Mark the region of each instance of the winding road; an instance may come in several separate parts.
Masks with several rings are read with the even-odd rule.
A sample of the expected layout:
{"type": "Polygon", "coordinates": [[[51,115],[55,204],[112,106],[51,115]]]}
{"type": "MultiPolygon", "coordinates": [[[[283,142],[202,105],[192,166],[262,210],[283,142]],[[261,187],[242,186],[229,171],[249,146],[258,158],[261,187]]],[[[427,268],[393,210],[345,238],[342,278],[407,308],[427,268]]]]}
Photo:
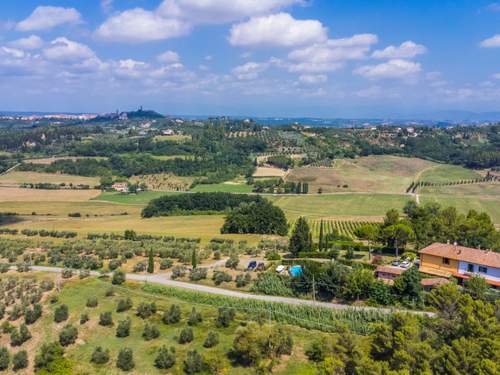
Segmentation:
{"type": "MultiPolygon", "coordinates": [[[[333,303],[323,302],[294,298],[254,294],[213,287],[186,282],[171,280],[170,273],[142,274],[126,273],[126,279],[133,281],[157,284],[199,292],[224,296],[236,298],[257,300],[269,302],[275,302],[296,305],[304,305],[320,307],[339,310],[350,310],[373,311],[377,311],[385,313],[402,312],[407,312],[422,315],[432,316],[435,314],[428,312],[414,311],[390,308],[381,308],[362,306],[356,306],[333,303]]],[[[63,268],[59,267],[35,266],[31,266],[31,271],[38,271],[56,273],[62,273],[63,268]]],[[[102,273],[91,271],[90,276],[101,276],[102,273]]],[[[17,267],[11,267],[13,271],[17,267]]]]}

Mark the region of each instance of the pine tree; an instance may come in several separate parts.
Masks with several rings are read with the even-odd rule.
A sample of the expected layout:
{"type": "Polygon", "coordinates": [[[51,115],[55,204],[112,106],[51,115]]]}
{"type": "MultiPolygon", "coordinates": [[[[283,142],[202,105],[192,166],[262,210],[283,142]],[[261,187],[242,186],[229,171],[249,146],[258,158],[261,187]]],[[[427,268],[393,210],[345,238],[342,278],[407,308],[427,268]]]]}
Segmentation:
{"type": "Polygon", "coordinates": [[[154,273],[154,261],[153,252],[151,249],[149,252],[148,259],[148,263],[147,272],[150,273],[154,273]]]}

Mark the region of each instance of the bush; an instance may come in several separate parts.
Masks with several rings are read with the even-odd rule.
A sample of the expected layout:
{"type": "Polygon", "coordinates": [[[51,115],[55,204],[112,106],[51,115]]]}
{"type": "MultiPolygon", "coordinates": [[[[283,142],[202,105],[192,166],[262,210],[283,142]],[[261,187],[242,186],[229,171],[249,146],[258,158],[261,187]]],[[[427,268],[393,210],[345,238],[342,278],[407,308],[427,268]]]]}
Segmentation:
{"type": "Polygon", "coordinates": [[[208,272],[206,268],[197,268],[193,270],[192,270],[190,275],[190,279],[193,281],[197,281],[208,278],[207,277],[207,272],[208,272]]]}
{"type": "Polygon", "coordinates": [[[62,270],[62,278],[66,278],[64,279],[71,278],[73,275],[73,270],[68,268],[66,268],[62,270]]]}
{"type": "Polygon", "coordinates": [[[188,325],[194,326],[195,325],[202,322],[202,318],[201,314],[196,311],[195,307],[193,307],[188,320],[188,325]]]}
{"type": "Polygon", "coordinates": [[[239,263],[239,258],[237,254],[232,254],[225,264],[225,267],[233,269],[236,269],[239,263]]]}
{"type": "Polygon", "coordinates": [[[88,322],[89,321],[89,317],[87,313],[82,313],[80,317],[80,324],[82,325],[88,322]]]}
{"type": "Polygon", "coordinates": [[[25,324],[29,325],[34,323],[41,317],[42,313],[42,306],[38,303],[33,306],[33,309],[26,308],[24,315],[25,323],[25,324]]]}
{"type": "Polygon", "coordinates": [[[132,308],[133,304],[131,299],[129,298],[125,299],[121,299],[119,300],[117,305],[116,312],[120,313],[121,312],[127,311],[132,308]]]}
{"type": "Polygon", "coordinates": [[[4,347],[0,347],[0,371],[6,370],[9,367],[10,363],[10,355],[8,350],[4,347]]]}
{"type": "Polygon", "coordinates": [[[211,331],[210,331],[207,336],[207,337],[204,342],[203,345],[205,348],[211,348],[216,346],[219,342],[219,337],[218,333],[211,331]]]}
{"type": "Polygon", "coordinates": [[[212,280],[213,280],[215,285],[219,285],[223,283],[224,282],[230,282],[232,281],[232,277],[230,274],[223,271],[216,271],[213,273],[212,280]]]}
{"type": "Polygon", "coordinates": [[[106,298],[107,297],[111,297],[115,295],[114,289],[111,287],[107,289],[105,293],[106,298]]]}
{"type": "Polygon", "coordinates": [[[123,338],[123,337],[127,337],[130,335],[131,321],[130,317],[125,318],[127,319],[121,320],[119,321],[117,326],[116,333],[116,337],[123,338]]]}
{"type": "Polygon", "coordinates": [[[110,358],[109,352],[108,348],[104,350],[101,346],[98,346],[94,351],[91,357],[91,362],[99,365],[108,363],[110,358]]]}
{"type": "Polygon", "coordinates": [[[86,307],[93,308],[97,307],[98,305],[98,301],[96,297],[90,297],[87,299],[86,306],[86,307]]]}
{"type": "Polygon", "coordinates": [[[128,371],[132,370],[135,366],[132,349],[128,348],[122,348],[119,353],[116,364],[116,367],[124,371],[128,371]]]}
{"type": "Polygon", "coordinates": [[[10,334],[11,346],[19,346],[29,340],[32,336],[27,327],[25,324],[21,324],[18,331],[17,327],[13,329],[10,334]]]}
{"type": "Polygon", "coordinates": [[[24,349],[23,351],[20,351],[15,354],[14,354],[12,362],[13,362],[13,370],[16,371],[22,369],[24,369],[28,367],[28,357],[27,353],[24,349]]]}
{"type": "Polygon", "coordinates": [[[156,326],[146,323],[144,329],[142,336],[146,341],[147,341],[158,338],[160,336],[160,332],[158,328],[156,326]]]}
{"type": "Polygon", "coordinates": [[[59,341],[62,346],[68,346],[72,344],[76,341],[78,335],[78,331],[77,328],[70,324],[65,326],[62,330],[59,335],[59,341]]]}
{"type": "Polygon", "coordinates": [[[122,262],[120,260],[116,259],[111,259],[108,264],[108,268],[110,271],[114,271],[118,269],[122,264],[122,262]]]}
{"type": "Polygon", "coordinates": [[[39,352],[35,357],[35,369],[39,370],[48,368],[51,364],[55,362],[63,359],[64,351],[63,347],[57,342],[51,342],[53,343],[43,344],[39,352]]]}
{"type": "Polygon", "coordinates": [[[124,272],[120,270],[116,270],[113,274],[112,279],[112,284],[115,285],[120,285],[124,283],[126,278],[125,274],[124,272]]]}
{"type": "Polygon", "coordinates": [[[99,325],[104,326],[112,326],[113,324],[112,313],[108,311],[109,312],[104,312],[100,314],[99,323],[99,325]]]}
{"type": "Polygon", "coordinates": [[[137,307],[137,311],[136,315],[143,319],[146,319],[150,317],[154,314],[155,314],[157,310],[156,306],[154,302],[149,304],[143,302],[137,307]]]}
{"type": "Polygon", "coordinates": [[[174,279],[180,278],[185,276],[187,271],[186,267],[182,266],[176,266],[172,268],[172,273],[171,278],[174,279]]]}
{"type": "Polygon", "coordinates": [[[220,328],[221,327],[225,327],[225,328],[229,327],[230,323],[234,320],[235,316],[235,310],[231,308],[228,308],[222,307],[218,309],[218,316],[216,320],[216,326],[220,328]]]}
{"type": "Polygon", "coordinates": [[[179,338],[178,340],[179,344],[184,344],[192,342],[194,340],[194,336],[193,332],[191,328],[187,327],[188,328],[183,328],[180,333],[179,338]]]}
{"type": "Polygon", "coordinates": [[[181,321],[181,310],[179,306],[174,304],[175,305],[171,305],[170,309],[165,311],[162,319],[163,323],[168,324],[175,324],[181,321]]]}
{"type": "Polygon", "coordinates": [[[170,347],[170,349],[167,349],[166,346],[162,346],[159,350],[154,362],[155,367],[159,369],[168,369],[174,366],[174,365],[176,361],[175,349],[174,347],[170,347]]]}
{"type": "Polygon", "coordinates": [[[183,368],[185,373],[189,374],[193,374],[201,372],[203,369],[203,359],[199,353],[195,350],[188,352],[185,360],[184,361],[184,366],[183,368]]]}
{"type": "Polygon", "coordinates": [[[146,266],[144,262],[140,262],[136,264],[135,263],[133,270],[134,273],[138,273],[143,272],[146,270],[146,266]]]}
{"type": "Polygon", "coordinates": [[[160,262],[160,270],[165,270],[171,268],[173,265],[173,261],[169,259],[162,259],[160,262]]]}
{"type": "Polygon", "coordinates": [[[250,283],[251,281],[251,275],[248,273],[243,274],[237,275],[235,280],[236,282],[236,286],[239,288],[244,287],[250,283]]]}

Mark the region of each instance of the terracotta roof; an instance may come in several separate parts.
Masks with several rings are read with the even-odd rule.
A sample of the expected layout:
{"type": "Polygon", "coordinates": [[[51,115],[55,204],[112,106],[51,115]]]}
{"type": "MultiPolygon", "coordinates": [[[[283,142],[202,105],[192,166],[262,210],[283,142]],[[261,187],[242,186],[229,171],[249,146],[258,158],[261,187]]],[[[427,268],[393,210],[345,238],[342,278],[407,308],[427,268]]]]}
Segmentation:
{"type": "Polygon", "coordinates": [[[444,278],[429,278],[425,279],[422,279],[421,281],[421,285],[424,286],[437,286],[446,284],[450,282],[448,279],[444,278]]]}
{"type": "Polygon", "coordinates": [[[481,250],[462,246],[457,246],[450,244],[435,243],[419,251],[420,254],[425,254],[457,260],[496,268],[500,268],[500,254],[492,251],[481,250]]]}
{"type": "Polygon", "coordinates": [[[379,273],[379,272],[384,273],[400,275],[407,270],[404,269],[399,267],[391,266],[380,265],[376,268],[376,272],[379,273]]]}

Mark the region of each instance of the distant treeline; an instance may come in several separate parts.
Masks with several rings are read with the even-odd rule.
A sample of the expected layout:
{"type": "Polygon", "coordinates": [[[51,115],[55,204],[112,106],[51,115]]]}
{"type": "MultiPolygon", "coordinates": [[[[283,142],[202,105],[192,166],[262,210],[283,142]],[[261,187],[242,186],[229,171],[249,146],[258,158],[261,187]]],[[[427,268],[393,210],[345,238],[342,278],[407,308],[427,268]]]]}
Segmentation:
{"type": "Polygon", "coordinates": [[[167,195],[153,200],[142,210],[142,216],[146,218],[157,216],[169,216],[179,214],[208,213],[213,212],[223,212],[227,210],[236,208],[243,203],[260,203],[264,201],[263,197],[241,194],[237,194],[217,192],[213,193],[200,193],[172,195],[167,195]]]}

